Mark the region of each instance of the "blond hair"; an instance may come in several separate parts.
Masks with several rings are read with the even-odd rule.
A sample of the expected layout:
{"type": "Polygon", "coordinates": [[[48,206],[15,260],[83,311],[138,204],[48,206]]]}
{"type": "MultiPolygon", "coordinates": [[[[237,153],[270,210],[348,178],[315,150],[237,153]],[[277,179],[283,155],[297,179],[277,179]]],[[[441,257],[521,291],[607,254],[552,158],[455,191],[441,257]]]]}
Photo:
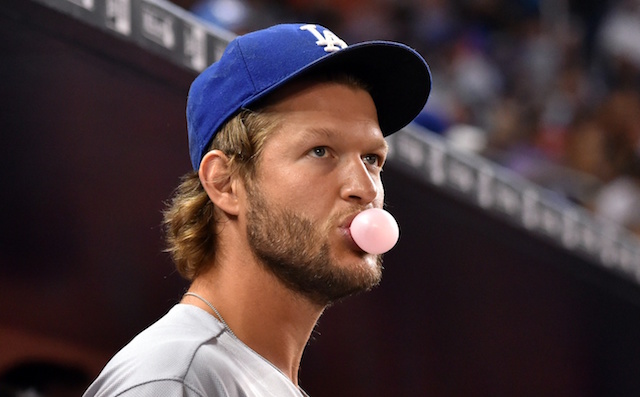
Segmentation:
{"type": "MultiPolygon", "coordinates": [[[[188,280],[192,280],[210,265],[214,260],[217,243],[215,226],[217,221],[215,208],[204,189],[199,178],[198,173],[194,171],[184,175],[172,198],[163,214],[163,221],[167,246],[166,250],[171,256],[179,273],[188,280]]],[[[278,118],[272,113],[263,113],[244,110],[227,122],[216,135],[211,144],[209,150],[219,149],[229,157],[229,175],[236,175],[248,182],[254,180],[256,161],[261,152],[268,134],[276,128],[278,118]]]]}

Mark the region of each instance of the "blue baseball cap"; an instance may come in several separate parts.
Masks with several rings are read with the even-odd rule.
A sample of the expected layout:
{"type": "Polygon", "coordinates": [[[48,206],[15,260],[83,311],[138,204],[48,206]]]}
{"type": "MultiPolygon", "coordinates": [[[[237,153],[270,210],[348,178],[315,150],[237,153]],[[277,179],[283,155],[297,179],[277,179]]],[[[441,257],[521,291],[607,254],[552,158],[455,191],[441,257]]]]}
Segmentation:
{"type": "Polygon", "coordinates": [[[378,114],[379,124],[384,136],[394,133],[410,123],[421,111],[426,103],[431,87],[431,76],[427,63],[415,50],[401,43],[385,41],[371,41],[348,45],[328,29],[315,24],[282,24],[240,36],[231,41],[220,59],[202,72],[192,83],[187,100],[187,123],[190,155],[193,168],[197,170],[215,135],[225,122],[242,109],[251,109],[251,105],[299,76],[328,71],[339,71],[354,75],[368,86],[378,114]]]}

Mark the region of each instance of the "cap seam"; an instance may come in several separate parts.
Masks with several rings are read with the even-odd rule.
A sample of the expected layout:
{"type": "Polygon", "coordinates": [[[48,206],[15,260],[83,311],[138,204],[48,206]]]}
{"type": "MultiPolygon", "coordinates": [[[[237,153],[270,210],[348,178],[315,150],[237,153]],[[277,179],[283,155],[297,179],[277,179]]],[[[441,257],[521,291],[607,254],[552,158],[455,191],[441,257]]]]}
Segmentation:
{"type": "MultiPolygon", "coordinates": [[[[256,89],[256,85],[252,75],[249,70],[247,63],[245,59],[244,53],[242,49],[240,40],[238,40],[237,43],[238,49],[241,55],[242,62],[245,68],[246,74],[248,75],[252,85],[253,90],[251,95],[255,95],[256,89]]],[[[246,101],[246,99],[242,102],[246,101]]]]}

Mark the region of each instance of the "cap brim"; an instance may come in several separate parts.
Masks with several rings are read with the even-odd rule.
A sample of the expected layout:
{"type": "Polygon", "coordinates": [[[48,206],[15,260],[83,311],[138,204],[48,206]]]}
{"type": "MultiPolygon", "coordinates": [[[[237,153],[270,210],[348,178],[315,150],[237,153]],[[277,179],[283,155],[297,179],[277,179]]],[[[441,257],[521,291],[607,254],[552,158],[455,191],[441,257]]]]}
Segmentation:
{"type": "Polygon", "coordinates": [[[246,100],[242,107],[248,108],[282,86],[303,76],[316,73],[337,71],[353,75],[363,81],[370,89],[370,93],[377,109],[380,128],[384,136],[394,133],[410,123],[421,111],[424,107],[431,89],[431,75],[427,64],[417,52],[409,47],[399,43],[384,41],[370,41],[352,45],[321,58],[296,71],[269,88],[246,100]]]}

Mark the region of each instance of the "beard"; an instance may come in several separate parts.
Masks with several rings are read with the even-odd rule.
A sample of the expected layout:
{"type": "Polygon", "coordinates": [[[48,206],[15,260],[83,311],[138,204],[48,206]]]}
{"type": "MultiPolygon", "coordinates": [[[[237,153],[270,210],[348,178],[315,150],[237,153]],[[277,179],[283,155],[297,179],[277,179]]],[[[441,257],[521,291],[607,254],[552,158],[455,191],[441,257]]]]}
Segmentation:
{"type": "MultiPolygon", "coordinates": [[[[358,265],[347,267],[340,266],[332,256],[329,241],[330,230],[321,231],[311,220],[302,217],[292,211],[270,205],[257,188],[250,188],[247,193],[251,200],[247,215],[247,235],[252,252],[266,268],[291,290],[300,294],[320,305],[329,305],[348,296],[369,290],[380,283],[382,275],[382,255],[374,255],[375,266],[367,265],[364,257],[358,265]]],[[[328,224],[334,226],[341,217],[333,217],[328,224]]]]}

